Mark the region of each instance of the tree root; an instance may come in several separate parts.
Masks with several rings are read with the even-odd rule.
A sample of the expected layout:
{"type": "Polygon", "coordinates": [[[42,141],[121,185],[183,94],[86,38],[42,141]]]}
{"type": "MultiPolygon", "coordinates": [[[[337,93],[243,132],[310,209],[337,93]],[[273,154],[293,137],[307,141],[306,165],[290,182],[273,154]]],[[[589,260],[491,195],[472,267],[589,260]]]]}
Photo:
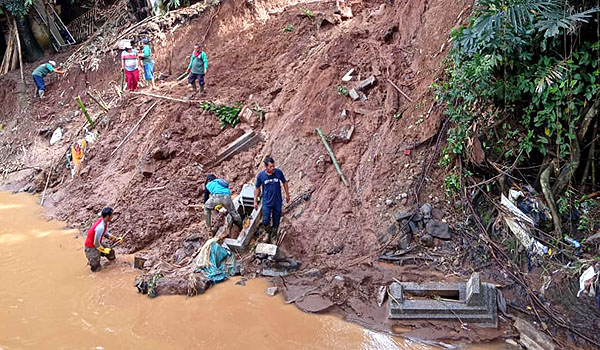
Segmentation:
{"type": "Polygon", "coordinates": [[[556,205],[549,183],[550,173],[554,165],[551,161],[546,168],[542,171],[540,178],[540,182],[541,188],[547,203],[550,208],[555,229],[556,235],[562,234],[562,229],[560,217],[556,205]]]}

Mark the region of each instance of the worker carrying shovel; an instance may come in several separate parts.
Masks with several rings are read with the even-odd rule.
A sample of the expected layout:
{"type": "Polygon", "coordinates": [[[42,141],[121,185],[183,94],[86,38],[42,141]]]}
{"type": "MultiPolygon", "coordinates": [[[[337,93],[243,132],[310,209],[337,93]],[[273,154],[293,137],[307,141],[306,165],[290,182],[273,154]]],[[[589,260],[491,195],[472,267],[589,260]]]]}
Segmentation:
{"type": "Polygon", "coordinates": [[[100,261],[101,257],[105,257],[111,261],[116,259],[115,252],[102,241],[106,238],[114,242],[122,243],[123,238],[114,236],[109,233],[108,225],[112,218],[113,212],[113,208],[107,207],[102,210],[101,217],[92,226],[88,231],[85,243],[85,253],[92,272],[95,272],[99,270],[101,266],[100,261]]]}
{"type": "Polygon", "coordinates": [[[243,224],[240,216],[235,207],[231,198],[231,193],[228,182],[223,179],[219,179],[213,174],[208,174],[206,180],[204,195],[204,205],[206,225],[212,235],[211,211],[215,209],[219,206],[221,206],[225,208],[235,224],[239,227],[243,224]]]}

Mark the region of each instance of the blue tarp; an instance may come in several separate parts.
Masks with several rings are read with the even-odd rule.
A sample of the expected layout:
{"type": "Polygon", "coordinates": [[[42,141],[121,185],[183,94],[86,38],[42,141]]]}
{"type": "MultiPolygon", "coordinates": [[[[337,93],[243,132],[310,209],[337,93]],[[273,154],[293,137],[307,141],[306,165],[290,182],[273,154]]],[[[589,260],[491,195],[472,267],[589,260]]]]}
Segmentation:
{"type": "Polygon", "coordinates": [[[235,264],[236,264],[234,256],[226,249],[214,241],[211,245],[210,250],[209,265],[202,268],[198,268],[195,272],[202,272],[205,277],[216,283],[222,281],[235,274],[235,264]]]}

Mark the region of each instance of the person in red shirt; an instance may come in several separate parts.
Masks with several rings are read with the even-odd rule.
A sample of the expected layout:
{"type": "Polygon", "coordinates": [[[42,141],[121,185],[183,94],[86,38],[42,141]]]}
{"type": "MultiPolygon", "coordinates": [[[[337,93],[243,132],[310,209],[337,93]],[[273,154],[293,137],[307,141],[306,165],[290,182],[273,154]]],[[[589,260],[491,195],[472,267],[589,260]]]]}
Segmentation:
{"type": "Polygon", "coordinates": [[[105,257],[109,260],[114,260],[116,257],[114,251],[102,242],[104,238],[121,243],[122,243],[123,238],[114,236],[109,233],[108,225],[112,218],[113,208],[107,207],[102,210],[101,217],[92,226],[88,231],[85,243],[85,253],[92,272],[98,271],[101,267],[100,260],[101,257],[105,257]]]}

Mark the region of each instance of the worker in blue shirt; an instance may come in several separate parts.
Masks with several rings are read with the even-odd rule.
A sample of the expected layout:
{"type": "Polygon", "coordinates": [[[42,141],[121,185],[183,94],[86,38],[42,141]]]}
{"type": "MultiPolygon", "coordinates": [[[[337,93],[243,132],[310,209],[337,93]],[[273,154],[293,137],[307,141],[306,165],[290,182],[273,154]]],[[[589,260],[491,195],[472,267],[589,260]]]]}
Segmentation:
{"type": "Polygon", "coordinates": [[[240,216],[235,207],[231,198],[231,192],[229,189],[229,184],[226,180],[217,178],[214,174],[208,174],[206,180],[204,195],[204,205],[206,226],[212,234],[211,211],[213,210],[219,205],[225,208],[235,224],[239,227],[241,227],[242,221],[240,216]]]}
{"type": "Polygon", "coordinates": [[[266,233],[264,237],[264,241],[272,241],[276,240],[282,211],[282,193],[281,189],[282,185],[285,190],[286,202],[290,202],[289,189],[287,181],[282,171],[275,167],[273,158],[267,156],[264,161],[265,169],[259,173],[256,180],[254,196],[254,207],[258,210],[258,198],[261,194],[262,188],[262,196],[261,200],[262,206],[262,215],[263,223],[266,233]]]}

